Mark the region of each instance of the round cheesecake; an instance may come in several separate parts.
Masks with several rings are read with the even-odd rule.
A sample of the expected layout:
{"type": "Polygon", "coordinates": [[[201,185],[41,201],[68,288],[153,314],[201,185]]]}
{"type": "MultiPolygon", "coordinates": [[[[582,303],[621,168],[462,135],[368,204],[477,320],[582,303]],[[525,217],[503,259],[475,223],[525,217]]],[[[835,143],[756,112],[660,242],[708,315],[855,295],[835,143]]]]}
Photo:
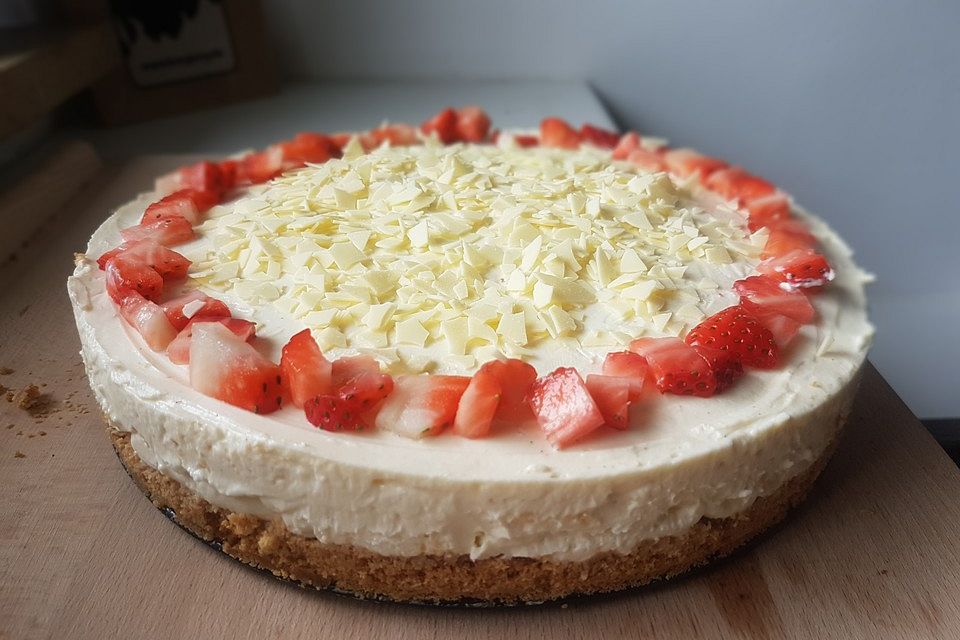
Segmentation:
{"type": "MultiPolygon", "coordinates": [[[[827,460],[850,407],[872,333],[863,288],[868,276],[853,263],[850,250],[822,221],[793,205],[792,216],[808,225],[836,277],[810,298],[817,315],[782,349],[777,368],[748,370],[733,386],[711,397],[663,394],[649,387],[630,407],[627,429],[602,428],[557,448],[533,419],[495,420],[487,438],[411,433],[380,415],[367,430],[344,432],[317,429],[290,403],[264,416],[216,399],[192,388],[189,366],[174,364],[120,317],[95,258],[121,244],[120,230],[137,224],[158,193],[148,193],[119,209],[95,232],[68,283],[87,372],[122,462],[158,507],[171,509],[179,523],[234,557],[305,585],[403,601],[517,603],[621,589],[676,575],[733,550],[776,522],[801,499],[827,460]]],[[[494,144],[385,145],[365,151],[354,138],[338,158],[290,171],[265,183],[236,190],[196,227],[197,238],[175,249],[193,262],[182,290],[197,289],[226,303],[235,316],[256,323],[255,348],[276,362],[290,337],[306,328],[329,359],[368,355],[392,376],[471,375],[495,358],[521,358],[545,377],[558,367],[573,367],[584,376],[601,371],[606,353],[626,350],[636,337],[683,337],[707,318],[737,302],[734,283],[757,272],[768,232],[750,230],[745,212],[703,186],[697,175],[685,177],[612,159],[610,150],[585,144],[576,149],[525,147],[506,134],[494,144]]]]}

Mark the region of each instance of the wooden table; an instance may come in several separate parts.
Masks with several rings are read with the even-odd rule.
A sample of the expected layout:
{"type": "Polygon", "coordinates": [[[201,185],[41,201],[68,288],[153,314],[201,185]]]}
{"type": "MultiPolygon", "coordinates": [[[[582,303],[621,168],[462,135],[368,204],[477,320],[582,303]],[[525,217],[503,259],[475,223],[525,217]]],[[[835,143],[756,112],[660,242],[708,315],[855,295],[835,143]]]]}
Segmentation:
{"type": "Polygon", "coordinates": [[[72,256],[111,209],[150,185],[152,176],[183,158],[134,161],[121,171],[105,171],[41,228],[40,237],[0,270],[0,366],[13,369],[0,383],[15,389],[32,382],[43,386],[45,405],[32,414],[2,400],[0,408],[0,638],[157,638],[172,637],[392,638],[579,637],[738,638],[960,638],[960,555],[956,542],[960,528],[960,473],[880,376],[868,366],[859,398],[840,447],[807,503],[762,541],[728,560],[684,579],[627,593],[534,608],[473,610],[379,604],[299,589],[242,566],[185,534],[152,506],[126,476],[112,450],[84,375],[64,280],[72,269],[72,256]]]}

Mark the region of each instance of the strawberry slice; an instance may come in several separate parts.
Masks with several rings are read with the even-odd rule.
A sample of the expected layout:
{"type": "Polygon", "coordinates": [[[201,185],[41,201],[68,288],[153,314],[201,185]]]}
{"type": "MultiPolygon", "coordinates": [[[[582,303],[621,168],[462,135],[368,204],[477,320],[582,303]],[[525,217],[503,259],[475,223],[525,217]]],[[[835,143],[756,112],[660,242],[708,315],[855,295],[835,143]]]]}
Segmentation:
{"type": "Polygon", "coordinates": [[[657,172],[666,171],[667,168],[663,160],[662,154],[657,151],[653,151],[640,147],[630,152],[626,159],[629,162],[640,168],[650,172],[657,172]]]}
{"type": "Polygon", "coordinates": [[[472,438],[480,438],[488,435],[502,395],[502,386],[494,367],[488,367],[489,363],[480,368],[470,381],[459,401],[453,425],[453,432],[463,437],[472,438]]]}
{"type": "Polygon", "coordinates": [[[647,373],[648,365],[644,358],[634,353],[627,351],[609,353],[605,358],[602,368],[603,376],[614,376],[622,378],[630,383],[630,400],[636,400],[642,393],[647,373]]]}
{"type": "Polygon", "coordinates": [[[340,148],[328,137],[322,134],[310,132],[302,132],[295,135],[293,139],[287,142],[280,143],[279,147],[282,151],[283,165],[292,168],[302,166],[307,163],[319,164],[340,156],[340,148]]]}
{"type": "Polygon", "coordinates": [[[188,364],[190,357],[190,346],[194,328],[196,324],[206,322],[217,322],[225,326],[238,337],[248,343],[255,335],[256,325],[249,321],[230,317],[212,318],[201,317],[191,321],[178,333],[176,337],[166,348],[167,357],[175,364],[188,364]]]}
{"type": "Polygon", "coordinates": [[[385,373],[369,371],[363,371],[352,378],[337,391],[337,395],[343,400],[354,403],[364,414],[375,407],[392,393],[395,385],[392,377],[385,373]]]}
{"type": "Polygon", "coordinates": [[[760,273],[781,281],[790,287],[796,289],[820,288],[834,279],[835,273],[823,255],[799,249],[778,257],[770,258],[760,263],[757,268],[760,273]]]}
{"type": "Polygon", "coordinates": [[[144,240],[150,240],[165,246],[170,246],[189,241],[195,237],[192,225],[188,220],[178,215],[159,219],[148,223],[143,223],[121,230],[121,236],[125,242],[129,243],[144,240]]]}
{"type": "Polygon", "coordinates": [[[790,219],[782,219],[777,221],[773,221],[768,224],[769,233],[767,241],[761,254],[761,258],[779,257],[800,250],[814,253],[816,246],[816,239],[803,223],[798,220],[790,219]]]}
{"type": "Polygon", "coordinates": [[[484,364],[480,370],[490,373],[499,383],[501,388],[501,395],[495,418],[516,423],[534,418],[527,402],[527,395],[537,378],[537,372],[533,366],[518,359],[506,359],[504,360],[493,360],[484,364]]]}
{"type": "Polygon", "coordinates": [[[355,403],[334,395],[320,395],[307,399],[303,407],[306,418],[312,425],[327,431],[354,431],[361,430],[365,425],[358,407],[355,403]]]}
{"type": "Polygon", "coordinates": [[[729,167],[712,172],[705,180],[705,186],[727,200],[735,200],[746,202],[772,194],[776,191],[775,186],[760,177],[750,174],[740,167],[729,167]]]}
{"type": "Polygon", "coordinates": [[[138,331],[152,351],[163,351],[177,336],[177,332],[167,319],[161,308],[153,302],[136,293],[128,292],[120,302],[120,315],[128,324],[138,331]]]}
{"type": "Polygon", "coordinates": [[[456,112],[456,137],[459,141],[478,143],[486,141],[490,130],[491,121],[488,115],[479,106],[468,106],[460,108],[456,112]]]}
{"type": "Polygon", "coordinates": [[[222,160],[218,165],[220,169],[224,191],[232,190],[237,185],[238,171],[239,164],[237,160],[231,159],[222,160]]]}
{"type": "Polygon", "coordinates": [[[149,300],[156,300],[162,295],[163,285],[163,279],[156,270],[147,265],[131,261],[125,261],[118,255],[107,260],[104,266],[105,274],[105,287],[107,292],[118,305],[131,293],[135,293],[149,300]]]}
{"type": "Polygon", "coordinates": [[[631,131],[622,135],[611,153],[614,160],[626,160],[633,151],[641,148],[641,137],[636,133],[631,131]]]}
{"type": "Polygon", "coordinates": [[[744,204],[748,214],[748,227],[753,231],[790,219],[791,213],[789,198],[781,192],[777,191],[771,194],[751,199],[744,204]]]}
{"type": "Polygon", "coordinates": [[[589,434],[604,424],[605,420],[578,372],[572,368],[560,367],[550,374],[537,380],[530,390],[528,401],[540,427],[549,442],[556,448],[561,448],[589,434]]]}
{"type": "Polygon", "coordinates": [[[578,149],[580,142],[580,137],[576,130],[571,127],[565,120],[555,117],[549,117],[542,120],[540,126],[540,144],[547,147],[570,149],[578,149]]]}
{"type": "Polygon", "coordinates": [[[616,429],[623,430],[629,426],[629,417],[628,413],[631,393],[631,379],[622,377],[593,374],[589,374],[586,379],[585,385],[603,417],[605,424],[616,429]]]}
{"type": "Polygon", "coordinates": [[[391,146],[406,146],[419,144],[420,140],[415,127],[407,124],[396,123],[394,124],[386,124],[376,129],[371,130],[362,136],[362,143],[365,149],[370,150],[378,147],[385,142],[389,142],[391,146]]]}
{"type": "Polygon", "coordinates": [[[740,296],[740,303],[742,307],[766,324],[769,316],[784,316],[801,324],[809,324],[815,316],[815,311],[807,297],[803,293],[786,289],[780,286],[780,282],[766,276],[752,276],[734,283],[734,289],[740,296]]]}
{"type": "Polygon", "coordinates": [[[620,136],[618,133],[588,124],[582,124],[579,133],[579,137],[581,141],[597,147],[611,149],[615,148],[620,140],[620,136]]]}
{"type": "Polygon", "coordinates": [[[334,389],[339,389],[355,378],[365,373],[369,373],[380,374],[380,363],[374,358],[367,355],[341,357],[333,362],[331,371],[332,381],[332,385],[334,389]]]}
{"type": "Polygon", "coordinates": [[[208,296],[200,291],[195,290],[163,303],[161,306],[170,321],[179,332],[184,329],[191,320],[228,318],[231,314],[229,309],[222,301],[208,296]]]}
{"type": "Polygon", "coordinates": [[[693,347],[700,356],[707,360],[713,373],[716,384],[715,393],[719,393],[732,385],[744,373],[743,366],[738,355],[728,350],[722,350],[698,345],[693,347]]]}
{"type": "Polygon", "coordinates": [[[454,421],[459,401],[470,382],[471,378],[463,376],[435,375],[408,375],[396,378],[393,392],[387,397],[375,419],[375,426],[380,429],[388,430],[403,436],[413,438],[437,435],[454,421]]]}
{"type": "Polygon", "coordinates": [[[429,135],[435,133],[440,141],[444,144],[450,144],[456,141],[458,136],[457,127],[457,112],[452,108],[447,107],[428,120],[421,124],[421,130],[424,134],[429,135]]]}
{"type": "Polygon", "coordinates": [[[802,325],[797,321],[782,315],[772,314],[767,314],[758,318],[771,332],[778,345],[781,349],[788,345],[797,334],[802,325]]]}
{"type": "Polygon", "coordinates": [[[237,173],[238,182],[258,184],[265,182],[279,175],[283,169],[283,149],[279,146],[273,146],[263,151],[249,154],[240,160],[237,173]]]}
{"type": "Polygon", "coordinates": [[[723,160],[707,156],[687,148],[667,149],[662,156],[666,169],[671,173],[684,177],[698,175],[701,180],[713,173],[728,166],[723,160]]]}
{"type": "Polygon", "coordinates": [[[284,387],[296,407],[304,407],[307,400],[318,396],[331,394],[333,389],[331,381],[332,373],[332,364],[323,355],[308,329],[304,329],[293,336],[282,349],[280,365],[284,387]]]}
{"type": "Polygon", "coordinates": [[[122,250],[115,255],[111,260],[153,268],[164,280],[178,280],[186,277],[191,261],[175,251],[149,240],[144,240],[122,245],[122,250]]]}
{"type": "Polygon", "coordinates": [[[194,325],[189,354],[189,373],[191,386],[203,394],[256,413],[266,414],[279,409],[282,402],[282,392],[280,368],[262,355],[257,350],[219,322],[200,322],[194,325]]]}
{"type": "Polygon", "coordinates": [[[640,338],[630,343],[629,350],[645,358],[657,387],[661,393],[707,397],[712,396],[717,390],[717,382],[715,374],[709,362],[692,347],[679,338],[665,337],[663,338],[640,338]]]}
{"type": "Polygon", "coordinates": [[[191,165],[182,167],[171,173],[157,178],[155,182],[155,190],[161,194],[169,194],[184,189],[209,192],[220,195],[226,188],[222,167],[220,164],[207,161],[202,161],[191,165]]]}
{"type": "Polygon", "coordinates": [[[215,193],[190,189],[182,189],[168,195],[156,202],[148,206],[141,220],[141,224],[154,222],[160,219],[182,217],[193,225],[200,222],[202,214],[219,202],[219,195],[215,193]]]}
{"type": "Polygon", "coordinates": [[[520,134],[514,134],[513,139],[517,146],[524,148],[529,148],[539,146],[540,141],[538,136],[534,135],[520,134]]]}
{"type": "Polygon", "coordinates": [[[779,349],[771,331],[758,319],[739,304],[723,310],[710,316],[689,331],[685,339],[687,344],[728,352],[746,366],[764,369],[776,368],[779,358],[779,349]]]}

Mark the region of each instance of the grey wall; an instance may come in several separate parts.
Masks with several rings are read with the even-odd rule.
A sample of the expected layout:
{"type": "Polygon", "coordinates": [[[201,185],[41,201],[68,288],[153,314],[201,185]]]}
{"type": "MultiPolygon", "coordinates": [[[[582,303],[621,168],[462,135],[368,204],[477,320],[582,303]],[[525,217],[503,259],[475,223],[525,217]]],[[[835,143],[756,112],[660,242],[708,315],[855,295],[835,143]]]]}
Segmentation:
{"type": "Polygon", "coordinates": [[[854,247],[861,263],[878,275],[871,296],[878,336],[872,359],[921,417],[960,417],[960,258],[956,257],[960,239],[960,123],[960,2],[760,2],[729,1],[667,2],[514,2],[508,1],[302,2],[270,1],[268,21],[287,73],[301,77],[372,78],[575,78],[590,81],[622,126],[659,134],[749,167],[792,192],[803,205],[826,216],[854,247]]]}

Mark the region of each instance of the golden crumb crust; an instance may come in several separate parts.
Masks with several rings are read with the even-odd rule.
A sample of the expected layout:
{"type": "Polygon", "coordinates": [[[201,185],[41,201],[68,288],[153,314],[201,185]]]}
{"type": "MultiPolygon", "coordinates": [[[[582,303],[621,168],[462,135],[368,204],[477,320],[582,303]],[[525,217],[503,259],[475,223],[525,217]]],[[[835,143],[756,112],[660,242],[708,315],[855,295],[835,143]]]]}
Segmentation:
{"type": "MultiPolygon", "coordinates": [[[[322,543],[318,540],[293,533],[278,519],[268,520],[214,506],[183,485],[142,462],[130,443],[130,434],[110,428],[111,440],[126,470],[152,502],[194,535],[218,546],[226,554],[249,565],[272,572],[277,577],[311,587],[346,592],[359,597],[435,604],[512,604],[537,603],[572,596],[616,591],[679,575],[714,559],[726,556],[782,519],[791,508],[801,502],[831,455],[832,445],[810,467],[781,486],[774,494],[760,498],[738,514],[722,519],[703,518],[682,534],[643,542],[630,554],[603,552],[585,561],[572,562],[519,557],[472,560],[466,555],[385,556],[354,546],[322,543]]],[[[838,419],[843,424],[845,412],[838,419]]]]}

